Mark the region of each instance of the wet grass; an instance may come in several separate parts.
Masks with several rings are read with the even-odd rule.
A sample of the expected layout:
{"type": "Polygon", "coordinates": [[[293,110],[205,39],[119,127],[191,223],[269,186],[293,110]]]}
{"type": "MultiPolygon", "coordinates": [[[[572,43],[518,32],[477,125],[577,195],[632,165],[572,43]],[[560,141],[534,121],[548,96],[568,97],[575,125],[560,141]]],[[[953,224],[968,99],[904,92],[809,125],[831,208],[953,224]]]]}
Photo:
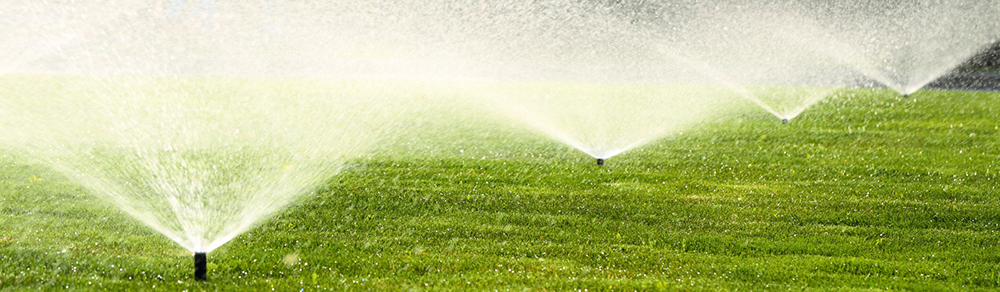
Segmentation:
{"type": "Polygon", "coordinates": [[[603,168],[583,154],[517,128],[455,121],[417,120],[387,146],[352,166],[298,203],[209,254],[209,282],[193,282],[191,254],[50,171],[6,155],[0,161],[0,289],[59,288],[106,290],[165,289],[169,290],[264,289],[290,290],[403,289],[660,290],[810,289],[823,290],[994,290],[1000,288],[1000,221],[997,170],[1000,160],[1000,95],[994,93],[921,91],[905,99],[885,90],[858,89],[820,103],[786,125],[750,105],[745,111],[707,122],[697,128],[612,157],[603,168]]]}

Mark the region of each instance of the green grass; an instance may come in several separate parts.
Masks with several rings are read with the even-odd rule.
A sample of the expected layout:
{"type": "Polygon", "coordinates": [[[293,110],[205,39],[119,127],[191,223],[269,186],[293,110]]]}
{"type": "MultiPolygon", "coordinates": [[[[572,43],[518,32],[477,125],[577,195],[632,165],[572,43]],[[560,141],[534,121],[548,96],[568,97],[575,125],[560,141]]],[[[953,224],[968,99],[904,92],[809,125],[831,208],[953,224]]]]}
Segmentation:
{"type": "Polygon", "coordinates": [[[746,110],[710,121],[690,130],[608,159],[606,167],[596,167],[592,158],[520,128],[469,120],[475,115],[440,122],[435,115],[400,126],[409,129],[367,158],[351,162],[351,167],[291,207],[209,254],[209,282],[193,281],[191,254],[51,171],[8,155],[0,158],[0,289],[60,288],[106,290],[214,290],[218,289],[337,290],[352,289],[533,290],[886,290],[1000,290],[1000,198],[996,189],[1000,150],[1000,93],[920,91],[906,99],[886,90],[857,89],[812,107],[787,125],[746,103],[746,110]]]}

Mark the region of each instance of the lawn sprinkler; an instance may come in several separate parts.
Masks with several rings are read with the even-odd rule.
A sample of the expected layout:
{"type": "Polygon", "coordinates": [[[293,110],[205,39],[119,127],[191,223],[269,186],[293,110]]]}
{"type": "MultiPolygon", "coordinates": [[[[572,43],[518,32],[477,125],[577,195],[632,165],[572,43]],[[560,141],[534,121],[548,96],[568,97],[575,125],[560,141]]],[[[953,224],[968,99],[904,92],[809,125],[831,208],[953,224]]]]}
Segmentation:
{"type": "Polygon", "coordinates": [[[782,124],[786,124],[788,123],[788,119],[786,118],[784,119],[782,119],[782,124]]]}
{"type": "Polygon", "coordinates": [[[599,166],[603,166],[604,164],[604,159],[602,158],[597,158],[596,161],[597,161],[597,165],[599,166]]]}
{"type": "Polygon", "coordinates": [[[195,279],[199,281],[203,281],[207,279],[206,275],[207,271],[207,254],[203,252],[196,252],[194,255],[195,275],[195,279]]]}

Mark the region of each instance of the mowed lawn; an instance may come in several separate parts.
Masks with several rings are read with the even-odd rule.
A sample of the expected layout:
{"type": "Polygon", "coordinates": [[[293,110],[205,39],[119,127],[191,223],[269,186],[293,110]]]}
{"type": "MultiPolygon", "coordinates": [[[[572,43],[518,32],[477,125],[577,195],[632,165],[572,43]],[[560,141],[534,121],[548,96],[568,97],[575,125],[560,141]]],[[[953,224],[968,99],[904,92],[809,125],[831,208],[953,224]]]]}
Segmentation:
{"type": "Polygon", "coordinates": [[[586,155],[520,127],[494,122],[473,122],[475,114],[451,119],[436,115],[392,126],[408,129],[368,155],[351,161],[348,168],[290,207],[209,254],[208,282],[193,281],[192,254],[63,177],[10,152],[0,155],[0,290],[55,289],[106,290],[265,290],[294,291],[375,289],[384,290],[757,290],[768,289],[865,290],[1000,290],[1000,193],[996,190],[1000,157],[1000,93],[921,91],[906,98],[885,89],[850,89],[817,104],[786,125],[746,101],[735,111],[611,158],[600,168],[586,155]]]}

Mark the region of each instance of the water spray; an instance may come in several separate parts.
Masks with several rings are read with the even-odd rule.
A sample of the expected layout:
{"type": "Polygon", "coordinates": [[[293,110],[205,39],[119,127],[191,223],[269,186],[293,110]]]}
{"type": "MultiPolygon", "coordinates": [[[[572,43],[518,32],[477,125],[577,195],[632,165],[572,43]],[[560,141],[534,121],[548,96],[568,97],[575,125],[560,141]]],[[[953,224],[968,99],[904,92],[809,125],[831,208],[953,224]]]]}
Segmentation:
{"type": "Polygon", "coordinates": [[[600,158],[597,158],[596,161],[597,161],[597,165],[599,166],[603,166],[604,164],[604,159],[600,158]]]}
{"type": "Polygon", "coordinates": [[[207,254],[204,252],[197,252],[194,254],[195,276],[195,280],[202,281],[207,279],[206,275],[207,271],[207,254]]]}

